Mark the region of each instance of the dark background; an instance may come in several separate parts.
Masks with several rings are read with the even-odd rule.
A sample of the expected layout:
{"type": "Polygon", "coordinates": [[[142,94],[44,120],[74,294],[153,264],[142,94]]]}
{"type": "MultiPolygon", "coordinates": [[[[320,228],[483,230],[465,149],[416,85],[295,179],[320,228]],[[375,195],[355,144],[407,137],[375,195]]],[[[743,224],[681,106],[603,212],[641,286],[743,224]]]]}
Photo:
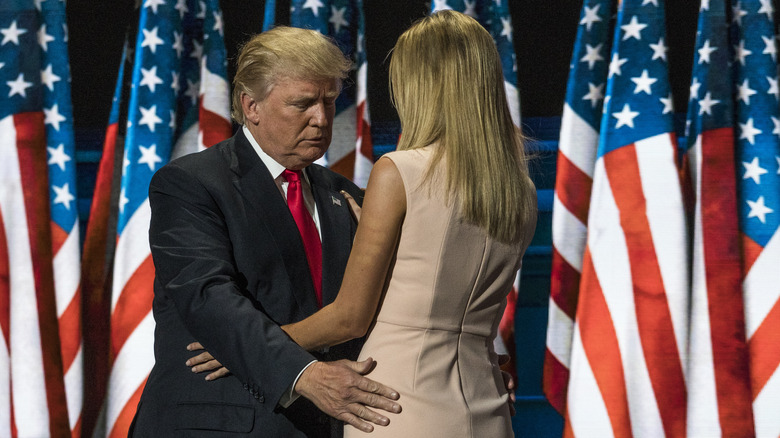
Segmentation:
{"type": "MultiPolygon", "coordinates": [[[[513,18],[515,49],[517,53],[519,86],[522,114],[524,118],[559,116],[563,105],[570,59],[580,14],[581,2],[576,0],[508,0],[513,18]]],[[[103,130],[107,123],[126,27],[129,21],[137,19],[133,9],[134,0],[115,0],[101,4],[93,0],[69,0],[67,4],[75,129],[103,130]]],[[[423,0],[365,0],[366,39],[369,68],[369,103],[372,121],[380,125],[384,122],[398,120],[388,98],[386,57],[399,35],[416,19],[426,14],[430,6],[423,0]]],[[[684,113],[687,100],[699,2],[691,0],[673,0],[667,2],[667,44],[675,108],[684,113]]],[[[231,80],[234,69],[233,60],[238,45],[261,30],[264,11],[264,0],[222,0],[226,46],[229,58],[228,72],[231,80]]],[[[290,15],[284,1],[278,1],[278,20],[290,15]]]]}

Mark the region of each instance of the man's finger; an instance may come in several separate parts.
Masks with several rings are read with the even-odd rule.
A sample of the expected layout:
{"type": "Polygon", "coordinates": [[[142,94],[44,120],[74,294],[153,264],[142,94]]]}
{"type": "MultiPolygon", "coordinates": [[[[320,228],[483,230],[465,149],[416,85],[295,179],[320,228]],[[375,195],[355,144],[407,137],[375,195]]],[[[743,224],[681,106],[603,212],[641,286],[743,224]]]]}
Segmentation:
{"type": "Polygon", "coordinates": [[[191,351],[203,349],[203,347],[200,343],[196,341],[187,345],[186,349],[189,351],[191,351]]]}
{"type": "Polygon", "coordinates": [[[362,420],[354,414],[348,412],[344,412],[336,418],[364,432],[369,433],[373,431],[373,425],[362,420]]]}
{"type": "MultiPolygon", "coordinates": [[[[399,400],[399,393],[391,388],[365,377],[361,377],[357,384],[357,388],[367,394],[374,395],[377,397],[368,397],[366,404],[386,410],[385,406],[381,406],[374,404],[379,402],[370,403],[376,399],[380,402],[384,399],[399,400]]],[[[388,406],[391,405],[398,406],[394,403],[389,403],[388,406]]],[[[393,408],[392,412],[396,412],[393,408]]],[[[400,413],[400,406],[398,411],[400,413]]]]}
{"type": "Polygon", "coordinates": [[[202,364],[215,359],[213,357],[209,352],[204,352],[193,357],[189,359],[186,363],[187,366],[193,366],[202,364]]]}
{"type": "Polygon", "coordinates": [[[354,403],[348,406],[351,412],[360,419],[372,423],[383,426],[387,426],[390,422],[389,418],[386,417],[372,410],[361,404],[354,403]]]}
{"type": "Polygon", "coordinates": [[[216,371],[206,376],[205,380],[209,381],[214,380],[218,378],[226,376],[229,374],[229,370],[225,367],[221,367],[216,371]]]}

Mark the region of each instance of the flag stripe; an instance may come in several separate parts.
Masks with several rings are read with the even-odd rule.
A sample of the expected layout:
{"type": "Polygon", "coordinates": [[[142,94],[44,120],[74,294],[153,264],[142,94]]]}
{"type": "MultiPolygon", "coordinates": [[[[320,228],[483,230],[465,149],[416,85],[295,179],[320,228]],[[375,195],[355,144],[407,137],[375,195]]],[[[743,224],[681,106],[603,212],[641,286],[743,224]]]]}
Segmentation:
{"type": "MultiPolygon", "coordinates": [[[[587,364],[583,363],[581,368],[572,363],[572,382],[579,381],[574,375],[581,369],[590,369],[609,418],[612,435],[618,437],[632,437],[631,418],[629,412],[628,397],[618,337],[612,317],[613,311],[608,304],[597,275],[590,251],[586,249],[584,260],[582,280],[582,288],[590,293],[580,296],[577,313],[577,331],[581,339],[581,346],[587,358],[587,364]]],[[[570,412],[594,402],[594,398],[589,399],[589,403],[573,403],[572,397],[577,398],[578,394],[573,394],[570,388],[568,408],[570,412]]],[[[586,418],[581,419],[579,425],[573,417],[571,421],[577,432],[584,431],[587,437],[587,428],[580,428],[586,418]]]]}
{"type": "Polygon", "coordinates": [[[149,255],[128,280],[125,284],[111,318],[112,336],[112,357],[118,355],[127,340],[140,324],[151,312],[151,306],[154,296],[153,290],[154,274],[154,267],[151,255],[149,255]]]}
{"type": "MultiPolygon", "coordinates": [[[[566,318],[554,318],[557,320],[561,319],[561,322],[572,324],[575,317],[578,297],[578,291],[580,283],[580,272],[568,263],[558,251],[557,247],[553,247],[551,275],[551,306],[554,304],[557,308],[565,314],[566,318]]],[[[579,236],[585,237],[584,233],[579,236]]]]}
{"type": "MultiPolygon", "coordinates": [[[[545,352],[543,383],[543,392],[548,395],[548,400],[555,410],[559,412],[564,412],[566,405],[567,386],[569,379],[569,368],[563,365],[562,361],[559,361],[551,351],[548,343],[548,347],[545,352]]],[[[566,350],[566,363],[569,363],[570,350],[566,350]]]]}
{"type": "Polygon", "coordinates": [[[560,200],[561,204],[583,224],[587,224],[587,219],[589,207],[589,197],[581,195],[586,194],[590,194],[592,187],[592,178],[584,172],[570,160],[565,154],[561,153],[558,157],[556,177],[567,182],[565,186],[556,191],[556,195],[560,200]]]}
{"type": "Polygon", "coordinates": [[[666,436],[684,436],[686,396],[685,383],[670,307],[655,247],[649,216],[635,212],[654,211],[648,207],[644,182],[636,180],[641,176],[636,146],[627,146],[615,150],[604,156],[605,165],[613,194],[620,213],[620,224],[625,235],[635,302],[638,327],[645,360],[666,436]]]}
{"type": "Polygon", "coordinates": [[[140,384],[135,392],[129,399],[120,413],[114,422],[111,431],[107,436],[110,438],[123,438],[127,436],[127,432],[129,429],[136,412],[136,408],[140,400],[146,382],[146,378],[145,380],[140,384]]]}
{"type": "Polygon", "coordinates": [[[0,197],[0,331],[2,335],[0,349],[0,370],[4,371],[0,378],[0,436],[11,436],[11,419],[12,407],[10,389],[10,295],[10,261],[8,243],[3,215],[4,200],[0,197]]]}
{"type": "Polygon", "coordinates": [[[776,301],[759,327],[749,341],[749,348],[751,361],[753,365],[751,369],[751,382],[753,393],[756,397],[761,392],[773,375],[778,374],[778,367],[780,367],[780,301],[776,301]]]}
{"type": "MultiPolygon", "coordinates": [[[[15,392],[19,405],[14,404],[21,435],[25,435],[40,427],[29,423],[48,424],[49,433],[56,436],[66,431],[70,434],[64,388],[57,322],[50,234],[48,194],[49,190],[46,163],[43,113],[19,113],[13,116],[15,128],[22,187],[24,191],[24,203],[27,219],[27,229],[35,283],[35,309],[37,313],[37,331],[21,335],[16,329],[12,333],[12,368],[16,377],[17,367],[35,368],[34,363],[23,356],[16,360],[14,342],[17,335],[21,336],[21,341],[31,334],[38,337],[40,360],[45,381],[44,394],[47,404],[48,416],[46,423],[19,398],[24,394],[30,396],[30,387],[15,392]]],[[[29,314],[15,313],[13,307],[11,319],[15,329],[21,318],[29,318],[29,314]]],[[[22,376],[14,379],[14,386],[28,384],[22,376]]],[[[13,298],[20,297],[21,291],[18,295],[12,286],[13,298]]]]}

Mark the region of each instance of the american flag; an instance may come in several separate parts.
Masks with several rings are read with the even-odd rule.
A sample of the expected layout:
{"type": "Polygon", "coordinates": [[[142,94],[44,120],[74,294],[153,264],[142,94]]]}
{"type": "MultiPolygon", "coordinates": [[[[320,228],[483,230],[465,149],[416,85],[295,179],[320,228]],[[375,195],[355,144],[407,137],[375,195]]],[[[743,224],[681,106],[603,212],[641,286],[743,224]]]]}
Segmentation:
{"type": "Polygon", "coordinates": [[[688,391],[688,411],[687,428],[689,436],[755,436],[754,430],[741,280],[735,156],[733,84],[730,66],[731,58],[725,0],[712,0],[701,4],[688,115],[686,166],[695,200],[693,215],[692,272],[689,354],[687,375],[688,391]]]}
{"type": "Polygon", "coordinates": [[[663,0],[623,0],[620,4],[616,23],[588,217],[588,230],[572,344],[564,433],[568,436],[683,436],[686,429],[686,399],[685,370],[688,333],[688,238],[684,205],[677,163],[677,145],[673,127],[673,110],[667,70],[663,0]]]}
{"type": "Polygon", "coordinates": [[[115,233],[116,247],[114,254],[110,322],[111,326],[109,359],[111,366],[103,414],[95,434],[110,436],[126,436],[146,379],[154,363],[153,342],[154,321],[151,313],[154,271],[148,243],[149,206],[147,194],[149,181],[156,170],[173,158],[203,149],[231,135],[229,119],[229,88],[226,78],[226,56],[223,37],[223,21],[217,0],[146,0],[141,4],[137,36],[132,54],[131,85],[125,111],[127,121],[119,120],[119,126],[126,125],[118,200],[118,213],[115,233]]]}
{"type": "MultiPolygon", "coordinates": [[[[337,99],[332,141],[327,154],[316,162],[350,178],[361,187],[365,187],[373,162],[373,155],[367,94],[367,62],[365,44],[365,24],[362,0],[291,0],[290,26],[311,29],[333,38],[338,46],[346,55],[354,60],[357,68],[356,76],[345,82],[345,88],[337,99]],[[356,82],[356,87],[349,86],[349,82],[356,82]]],[[[271,29],[275,21],[276,1],[266,1],[263,30],[271,29]]]]}
{"type": "MultiPolygon", "coordinates": [[[[493,37],[501,59],[504,76],[504,86],[510,112],[516,125],[520,126],[520,110],[519,95],[517,85],[517,66],[513,38],[513,25],[508,2],[504,2],[492,0],[434,0],[431,6],[431,13],[443,10],[455,10],[476,19],[493,37]]],[[[499,334],[495,340],[496,352],[510,354],[511,362],[506,366],[512,374],[516,374],[516,368],[514,350],[514,318],[518,292],[520,285],[520,273],[518,272],[513,289],[508,297],[505,312],[500,323],[499,334]]]]}
{"type": "Polygon", "coordinates": [[[2,344],[0,351],[0,436],[77,436],[79,432],[82,390],[82,374],[79,283],[79,241],[75,184],[75,164],[64,4],[58,1],[30,1],[3,2],[0,8],[0,153],[3,158],[0,164],[0,325],[2,344]]]}
{"type": "Polygon", "coordinates": [[[565,414],[566,388],[568,383],[572,337],[578,299],[583,257],[586,244],[587,222],[604,95],[607,79],[610,48],[610,18],[613,14],[613,0],[586,0],[583,5],[573,54],[561,124],[552,225],[553,250],[551,272],[551,285],[543,382],[544,391],[552,406],[561,414],[565,414]]]}
{"type": "Polygon", "coordinates": [[[778,110],[777,48],[774,33],[773,6],[770,0],[745,0],[732,3],[732,15],[735,82],[736,99],[735,106],[739,134],[736,145],[738,179],[739,226],[741,238],[743,287],[746,329],[748,343],[756,436],[780,436],[780,417],[777,413],[780,396],[780,343],[777,338],[780,331],[780,234],[780,144],[780,117],[778,110]]]}

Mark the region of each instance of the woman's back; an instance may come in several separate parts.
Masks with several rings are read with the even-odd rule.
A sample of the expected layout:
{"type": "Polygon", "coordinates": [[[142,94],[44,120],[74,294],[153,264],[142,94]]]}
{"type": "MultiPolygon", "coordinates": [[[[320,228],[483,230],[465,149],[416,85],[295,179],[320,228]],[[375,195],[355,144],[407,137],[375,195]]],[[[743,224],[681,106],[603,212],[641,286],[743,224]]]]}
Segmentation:
{"type": "MultiPolygon", "coordinates": [[[[377,428],[374,434],[398,437],[467,436],[512,436],[506,390],[492,350],[492,343],[504,308],[506,296],[511,289],[523,253],[533,233],[531,228],[521,244],[505,244],[490,238],[484,229],[463,220],[455,199],[447,199],[442,176],[446,157],[439,163],[429,184],[420,185],[432,158],[433,145],[425,148],[394,152],[387,154],[399,170],[406,190],[406,213],[394,262],[375,324],[361,353],[361,358],[372,357],[379,363],[369,377],[393,388],[401,394],[402,414],[390,416],[391,424],[385,428],[377,428]]],[[[360,435],[355,429],[347,428],[347,435],[360,435]]]]}

